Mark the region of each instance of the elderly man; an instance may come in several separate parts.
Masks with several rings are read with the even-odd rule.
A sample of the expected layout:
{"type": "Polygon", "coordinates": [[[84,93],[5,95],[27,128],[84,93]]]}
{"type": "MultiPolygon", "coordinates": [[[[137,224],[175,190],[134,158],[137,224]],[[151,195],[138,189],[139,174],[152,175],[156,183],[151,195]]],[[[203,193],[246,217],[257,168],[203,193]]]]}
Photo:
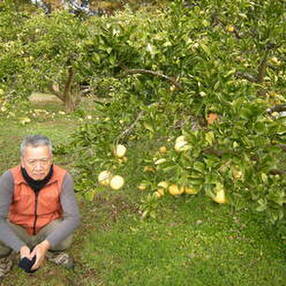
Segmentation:
{"type": "Polygon", "coordinates": [[[29,270],[33,271],[40,267],[46,256],[49,260],[67,267],[72,267],[73,264],[70,256],[62,251],[71,245],[72,233],[79,224],[79,212],[73,188],[73,181],[71,176],[67,171],[52,163],[52,146],[50,140],[46,136],[38,135],[28,135],[23,141],[20,148],[21,154],[21,163],[17,166],[5,172],[0,178],[0,280],[12,268],[12,262],[9,255],[12,250],[20,254],[20,259],[25,261],[32,262],[29,270]]]}

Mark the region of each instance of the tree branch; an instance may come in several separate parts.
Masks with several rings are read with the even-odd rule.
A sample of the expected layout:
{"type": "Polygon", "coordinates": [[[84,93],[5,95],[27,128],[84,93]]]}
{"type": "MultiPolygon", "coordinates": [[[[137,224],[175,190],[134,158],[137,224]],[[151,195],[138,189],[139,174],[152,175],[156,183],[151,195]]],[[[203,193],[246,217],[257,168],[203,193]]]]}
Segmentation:
{"type": "Polygon", "coordinates": [[[274,175],[285,175],[286,173],[286,171],[285,170],[273,169],[269,171],[269,174],[274,175]]]}
{"type": "Polygon", "coordinates": [[[271,114],[271,113],[276,112],[281,112],[286,111],[286,104],[280,104],[282,105],[277,105],[267,109],[266,111],[271,114]]]}
{"type": "Polygon", "coordinates": [[[126,73],[133,74],[146,74],[153,75],[153,76],[162,78],[170,82],[178,89],[182,90],[183,88],[180,83],[179,83],[175,77],[168,76],[160,72],[150,70],[142,69],[133,69],[123,68],[126,73]]]}
{"type": "Polygon", "coordinates": [[[246,72],[241,72],[239,71],[235,73],[235,75],[236,77],[246,79],[251,82],[257,83],[258,81],[258,79],[254,76],[246,72]]]}
{"type": "Polygon", "coordinates": [[[59,89],[58,85],[54,84],[52,84],[48,86],[49,91],[53,94],[57,96],[61,101],[64,101],[63,95],[61,93],[59,89]]]}
{"type": "Polygon", "coordinates": [[[203,150],[204,153],[218,156],[218,157],[222,157],[224,154],[231,153],[226,151],[220,150],[216,150],[210,147],[211,148],[206,148],[208,149],[203,150]]]}
{"type": "Polygon", "coordinates": [[[283,150],[285,153],[286,151],[286,144],[275,144],[275,146],[277,146],[283,150]]]}
{"type": "Polygon", "coordinates": [[[236,28],[234,28],[234,32],[233,32],[237,39],[242,39],[243,38],[239,33],[236,28]]]}
{"type": "Polygon", "coordinates": [[[144,110],[141,110],[138,114],[134,122],[127,128],[116,138],[116,142],[120,141],[118,140],[125,137],[130,134],[135,127],[138,122],[143,116],[145,112],[144,110]]]}
{"type": "Polygon", "coordinates": [[[269,49],[268,51],[267,49],[260,64],[258,67],[258,71],[257,80],[258,83],[262,83],[264,81],[265,73],[266,75],[267,61],[269,53],[269,49]]]}
{"type": "MultiPolygon", "coordinates": [[[[226,22],[225,22],[219,18],[216,14],[213,14],[212,17],[213,26],[219,25],[219,24],[223,26],[223,27],[227,27],[227,26],[226,22]]],[[[235,27],[233,27],[234,29],[232,33],[234,34],[237,39],[241,39],[243,38],[235,27]]]]}
{"type": "Polygon", "coordinates": [[[63,95],[64,100],[66,100],[69,95],[71,88],[72,83],[74,75],[74,71],[72,67],[70,66],[68,70],[68,77],[65,84],[64,88],[63,95]]]}

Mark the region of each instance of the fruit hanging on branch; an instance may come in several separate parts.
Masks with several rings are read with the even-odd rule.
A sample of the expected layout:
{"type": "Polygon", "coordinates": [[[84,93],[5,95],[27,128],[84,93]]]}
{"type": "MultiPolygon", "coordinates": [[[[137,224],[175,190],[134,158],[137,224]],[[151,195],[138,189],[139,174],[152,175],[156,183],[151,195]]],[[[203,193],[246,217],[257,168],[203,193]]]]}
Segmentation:
{"type": "Polygon", "coordinates": [[[193,195],[198,193],[199,191],[196,189],[192,187],[185,186],[184,188],[184,192],[187,194],[192,194],[193,195]]]}
{"type": "Polygon", "coordinates": [[[179,186],[175,184],[173,184],[169,186],[168,190],[171,195],[175,196],[180,195],[184,192],[184,188],[179,186]]]}
{"type": "Polygon", "coordinates": [[[142,191],[146,190],[147,189],[147,185],[144,183],[140,183],[142,184],[139,184],[137,188],[142,191]]]}
{"type": "Polygon", "coordinates": [[[123,177],[119,175],[116,175],[112,177],[110,181],[110,184],[109,184],[112,189],[114,190],[118,190],[122,188],[125,182],[124,181],[123,177]]]}
{"type": "Polygon", "coordinates": [[[127,149],[124,145],[120,144],[119,144],[115,146],[114,151],[114,155],[118,158],[123,158],[126,153],[127,149]]]}
{"type": "Polygon", "coordinates": [[[159,152],[162,154],[165,154],[167,151],[167,147],[166,146],[162,146],[159,148],[159,152]]]}
{"type": "Polygon", "coordinates": [[[225,192],[223,188],[222,188],[218,190],[215,197],[213,199],[216,203],[220,204],[224,204],[226,203],[225,192]]]}
{"type": "Polygon", "coordinates": [[[176,152],[181,152],[189,150],[191,148],[189,144],[187,143],[189,142],[184,141],[180,141],[176,143],[175,144],[174,148],[176,152]]]}
{"type": "Polygon", "coordinates": [[[165,181],[160,181],[162,182],[159,182],[157,186],[159,187],[157,188],[167,189],[169,185],[169,183],[165,181]]]}
{"type": "Polygon", "coordinates": [[[99,184],[103,185],[104,186],[108,186],[110,184],[110,180],[112,175],[110,171],[106,170],[101,172],[100,173],[98,176],[98,180],[99,184]]]}
{"type": "Polygon", "coordinates": [[[165,192],[163,188],[158,188],[154,193],[154,195],[158,198],[159,198],[163,196],[164,196],[164,192],[165,192]]]}

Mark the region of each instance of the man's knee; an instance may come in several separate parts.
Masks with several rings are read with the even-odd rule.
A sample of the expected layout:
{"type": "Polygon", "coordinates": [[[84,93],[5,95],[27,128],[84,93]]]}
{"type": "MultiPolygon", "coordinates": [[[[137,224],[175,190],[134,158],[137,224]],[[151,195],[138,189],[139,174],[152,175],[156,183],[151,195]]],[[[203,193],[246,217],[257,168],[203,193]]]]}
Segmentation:
{"type": "Polygon", "coordinates": [[[48,250],[55,251],[61,251],[66,249],[70,247],[72,243],[72,235],[69,236],[64,240],[53,247],[52,247],[48,250]]]}
{"type": "Polygon", "coordinates": [[[4,243],[0,242],[0,258],[6,257],[7,256],[11,253],[12,249],[5,245],[4,243]]]}
{"type": "Polygon", "coordinates": [[[51,222],[42,228],[37,235],[38,236],[47,236],[54,231],[57,227],[62,221],[62,219],[58,219],[51,221],[51,222]]]}

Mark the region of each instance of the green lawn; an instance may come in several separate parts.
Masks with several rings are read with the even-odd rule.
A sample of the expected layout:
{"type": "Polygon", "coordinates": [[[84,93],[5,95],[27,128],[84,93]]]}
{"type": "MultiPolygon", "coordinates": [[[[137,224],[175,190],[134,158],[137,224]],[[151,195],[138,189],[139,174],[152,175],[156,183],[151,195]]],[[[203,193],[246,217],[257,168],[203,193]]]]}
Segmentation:
{"type": "MultiPolygon", "coordinates": [[[[265,218],[262,214],[253,213],[246,207],[236,213],[228,205],[220,206],[200,194],[196,196],[184,196],[177,198],[168,196],[161,198],[155,211],[155,218],[141,219],[140,201],[146,194],[137,190],[127,180],[126,187],[119,191],[106,190],[101,192],[90,203],[79,198],[82,218],[82,224],[75,234],[73,248],[69,251],[75,258],[77,263],[74,271],[65,270],[48,263],[33,275],[26,275],[16,265],[1,285],[117,285],[147,285],[154,286],[175,285],[211,286],[232,285],[236,286],[269,285],[286,285],[286,268],[284,243],[279,237],[275,228],[265,223],[265,218]]],[[[15,112],[15,116],[8,118],[0,117],[1,139],[0,166],[1,172],[17,163],[19,156],[18,149],[22,136],[28,133],[42,133],[51,137],[55,144],[65,144],[71,139],[69,136],[79,124],[79,114],[70,115],[60,114],[60,106],[50,104],[44,107],[26,105],[21,112],[15,112]],[[51,114],[32,117],[30,111],[36,109],[45,109],[51,114]],[[33,121],[24,125],[18,120],[29,115],[33,121]]],[[[74,154],[56,155],[56,161],[69,169],[74,154]]]]}
{"type": "MultiPolygon", "coordinates": [[[[132,207],[119,213],[116,223],[111,222],[107,227],[100,227],[96,233],[90,235],[83,257],[88,261],[93,268],[97,269],[104,285],[260,285],[285,285],[286,274],[284,262],[284,246],[275,233],[274,229],[266,226],[262,217],[254,217],[247,209],[238,214],[232,214],[227,206],[218,206],[205,197],[187,197],[178,199],[170,198],[163,199],[161,204],[156,212],[158,217],[149,221],[141,221],[132,207]]],[[[121,203],[128,201],[128,197],[122,194],[121,203]]],[[[101,202],[97,208],[102,208],[101,202]]],[[[106,214],[107,221],[111,220],[106,214]]]]}

